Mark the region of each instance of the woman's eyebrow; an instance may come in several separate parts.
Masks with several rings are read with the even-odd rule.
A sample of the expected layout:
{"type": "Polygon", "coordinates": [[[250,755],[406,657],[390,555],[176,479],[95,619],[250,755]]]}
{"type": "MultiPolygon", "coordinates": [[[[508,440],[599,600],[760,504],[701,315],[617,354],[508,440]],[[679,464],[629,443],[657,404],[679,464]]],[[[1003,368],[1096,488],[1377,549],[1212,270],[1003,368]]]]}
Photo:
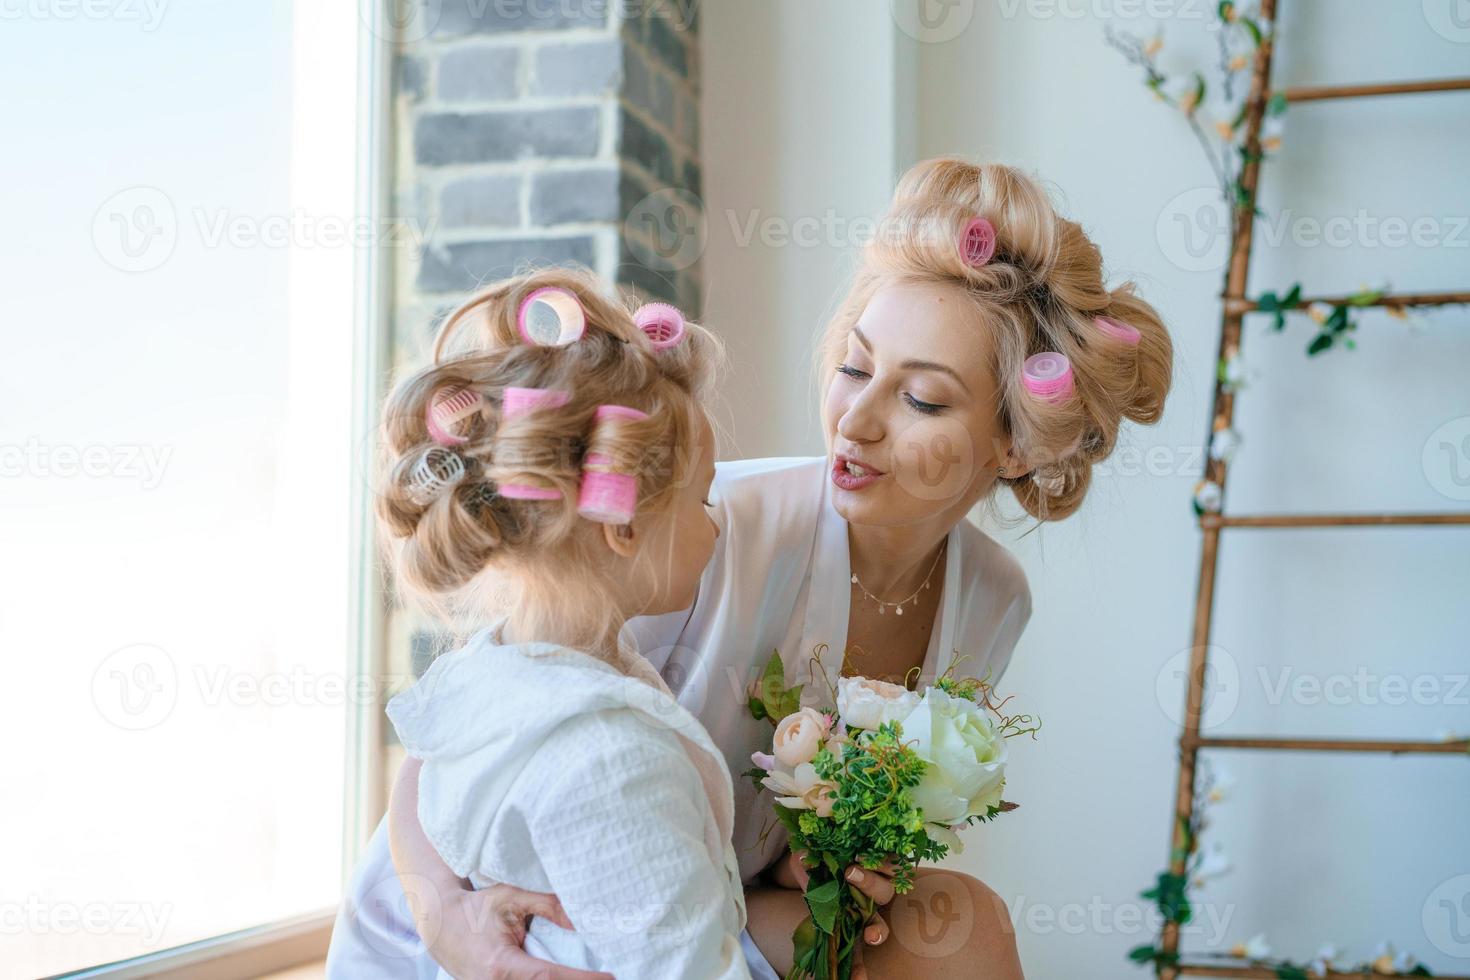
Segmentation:
{"type": "MultiPolygon", "coordinates": [[[[901,364],[900,368],[906,370],[923,370],[934,371],[950,375],[968,395],[970,392],[968,386],[960,375],[953,368],[937,362],[915,359],[908,359],[901,364]]],[[[854,326],[853,333],[862,345],[871,352],[871,344],[858,326],[854,326]]]]}
{"type": "Polygon", "coordinates": [[[969,390],[962,377],[951,367],[936,362],[911,359],[903,362],[900,367],[906,370],[923,370],[939,372],[950,375],[968,395],[969,390]]]}

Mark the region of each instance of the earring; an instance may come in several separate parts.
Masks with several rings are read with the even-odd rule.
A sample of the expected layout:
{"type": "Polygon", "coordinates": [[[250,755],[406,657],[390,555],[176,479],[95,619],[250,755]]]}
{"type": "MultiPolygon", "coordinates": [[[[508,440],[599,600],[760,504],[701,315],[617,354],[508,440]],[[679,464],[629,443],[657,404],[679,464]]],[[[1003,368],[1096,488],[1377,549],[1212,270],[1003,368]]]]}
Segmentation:
{"type": "Polygon", "coordinates": [[[1005,478],[1006,474],[1004,464],[997,467],[996,473],[999,478],[1005,478]]]}

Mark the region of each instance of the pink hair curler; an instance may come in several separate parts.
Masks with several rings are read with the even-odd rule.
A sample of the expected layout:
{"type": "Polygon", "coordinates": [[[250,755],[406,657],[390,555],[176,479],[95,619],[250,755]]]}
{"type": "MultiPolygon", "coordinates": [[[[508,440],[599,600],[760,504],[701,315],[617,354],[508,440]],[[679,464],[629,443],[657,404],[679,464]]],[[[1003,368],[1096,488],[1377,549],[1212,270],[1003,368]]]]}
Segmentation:
{"type": "Polygon", "coordinates": [[[544,488],[521,484],[501,484],[498,489],[500,496],[509,499],[543,501],[556,500],[561,499],[562,493],[554,488],[544,488]]]}
{"type": "Polygon", "coordinates": [[[581,303],[575,294],[561,287],[543,287],[533,291],[522,300],[517,316],[517,324],[520,335],[528,343],[538,346],[563,347],[574,343],[584,335],[586,327],[586,315],[581,303]]]}
{"type": "Polygon", "coordinates": [[[1060,353],[1047,351],[1032,355],[1023,364],[1022,380],[1025,387],[1034,395],[1048,402],[1060,402],[1069,396],[1074,388],[1074,378],[1069,360],[1060,353]]]}
{"type": "Polygon", "coordinates": [[[970,267],[977,268],[984,266],[993,258],[997,246],[995,229],[989,220],[977,216],[969,221],[961,233],[957,242],[962,260],[970,267]]]}
{"type": "Polygon", "coordinates": [[[455,387],[436,395],[426,413],[426,427],[432,440],[442,446],[460,445],[468,442],[468,438],[457,435],[453,430],[457,424],[479,412],[483,405],[483,397],[470,387],[455,387]]]}
{"type": "MultiPolygon", "coordinates": [[[[561,408],[570,401],[570,393],[559,389],[508,387],[503,391],[502,420],[509,421],[521,417],[532,411],[544,408],[561,408]]],[[[509,483],[498,486],[501,497],[520,500],[558,500],[563,496],[558,489],[509,483]]]]}
{"type": "Polygon", "coordinates": [[[433,445],[427,449],[416,462],[410,474],[408,483],[411,494],[421,503],[426,505],[432,502],[448,489],[459,483],[466,475],[465,465],[461,457],[451,450],[433,445]]]}
{"type": "Polygon", "coordinates": [[[638,327],[650,340],[655,351],[663,351],[679,345],[684,336],[684,318],[680,310],[670,304],[660,303],[650,303],[639,308],[634,315],[634,320],[638,327]]]}
{"type": "Polygon", "coordinates": [[[1141,341],[1141,334],[1137,329],[1129,325],[1107,317],[1097,316],[1093,321],[1098,330],[1112,339],[1131,346],[1135,346],[1141,341]]]}
{"type": "Polygon", "coordinates": [[[534,410],[545,408],[562,408],[570,401],[570,393],[564,390],[539,388],[507,387],[503,393],[502,416],[505,421],[516,419],[534,410]]]}
{"type": "MultiPolygon", "coordinates": [[[[588,453],[584,460],[577,513],[586,518],[601,523],[618,525],[630,523],[636,511],[637,499],[637,478],[633,475],[612,471],[612,458],[600,453],[588,453]]],[[[636,421],[648,418],[647,414],[631,407],[616,405],[602,405],[596,410],[593,426],[609,418],[622,418],[636,421]]]]}

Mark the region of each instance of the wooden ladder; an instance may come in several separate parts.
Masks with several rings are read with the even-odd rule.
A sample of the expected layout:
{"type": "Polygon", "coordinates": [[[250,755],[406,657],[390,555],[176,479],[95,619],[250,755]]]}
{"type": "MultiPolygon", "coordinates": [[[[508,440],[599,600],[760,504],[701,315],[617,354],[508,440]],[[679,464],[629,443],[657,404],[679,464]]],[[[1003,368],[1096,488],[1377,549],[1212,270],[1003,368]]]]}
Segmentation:
{"type": "MultiPolygon", "coordinates": [[[[1470,741],[1420,741],[1321,739],[1281,737],[1208,737],[1200,734],[1220,538],[1223,529],[1380,526],[1470,525],[1470,513],[1291,515],[1230,516],[1206,511],[1199,520],[1203,538],[1180,753],[1170,875],[1184,877],[1193,842],[1189,831],[1194,813],[1196,760],[1203,749],[1241,749],[1289,751],[1466,754],[1470,741]]],[[[1244,316],[1258,309],[1247,294],[1247,272],[1251,251],[1261,153],[1261,131],[1271,93],[1273,32],[1267,34],[1256,51],[1246,110],[1246,149],[1240,180],[1243,190],[1233,214],[1234,230],[1223,298],[1222,326],[1217,364],[1238,354],[1244,316]]],[[[1470,78],[1416,82],[1285,89],[1278,93],[1291,103],[1400,94],[1470,90],[1470,78]]],[[[1161,980],[1174,980],[1178,975],[1275,978],[1278,974],[1274,967],[1192,963],[1178,959],[1180,923],[1165,921],[1155,968],[1161,980]]],[[[1470,293],[1383,294],[1368,306],[1394,308],[1443,306],[1470,302],[1470,293]]],[[[1207,448],[1217,428],[1232,425],[1235,392],[1218,371],[1205,443],[1207,448]]],[[[1205,453],[1205,477],[1220,486],[1222,505],[1228,464],[1205,453]]],[[[1347,305],[1350,297],[1302,298],[1294,308],[1305,309],[1314,303],[1347,305]]],[[[1277,25],[1277,0],[1261,0],[1261,17],[1277,25]]],[[[1330,972],[1329,977],[1358,977],[1362,974],[1330,972]]],[[[1440,977],[1440,980],[1470,980],[1466,977],[1440,977]]]]}

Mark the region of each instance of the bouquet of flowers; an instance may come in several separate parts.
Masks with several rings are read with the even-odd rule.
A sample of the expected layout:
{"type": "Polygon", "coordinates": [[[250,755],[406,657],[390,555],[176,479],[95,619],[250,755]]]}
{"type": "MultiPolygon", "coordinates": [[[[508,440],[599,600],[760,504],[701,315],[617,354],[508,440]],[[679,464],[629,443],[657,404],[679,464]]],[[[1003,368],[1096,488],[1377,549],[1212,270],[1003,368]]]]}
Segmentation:
{"type": "Polygon", "coordinates": [[[780,654],[773,654],[748,704],[753,714],[775,724],[771,753],[755,752],[747,776],[775,794],[775,816],[789,832],[791,851],[802,852],[810,876],[804,893],[809,915],[794,933],[795,963],[787,979],[849,980],[859,936],[874,910],[872,899],[848,884],[841,872],[853,862],[871,869],[891,860],[895,893],[911,891],[919,861],[937,861],[963,848],[957,830],[1017,808],[1004,800],[1006,738],[1040,729],[1028,715],[1006,716],[985,681],[944,676],[922,693],[864,677],[840,677],[835,693],[836,713],[800,705],[802,685],[786,687],[780,654]]]}

